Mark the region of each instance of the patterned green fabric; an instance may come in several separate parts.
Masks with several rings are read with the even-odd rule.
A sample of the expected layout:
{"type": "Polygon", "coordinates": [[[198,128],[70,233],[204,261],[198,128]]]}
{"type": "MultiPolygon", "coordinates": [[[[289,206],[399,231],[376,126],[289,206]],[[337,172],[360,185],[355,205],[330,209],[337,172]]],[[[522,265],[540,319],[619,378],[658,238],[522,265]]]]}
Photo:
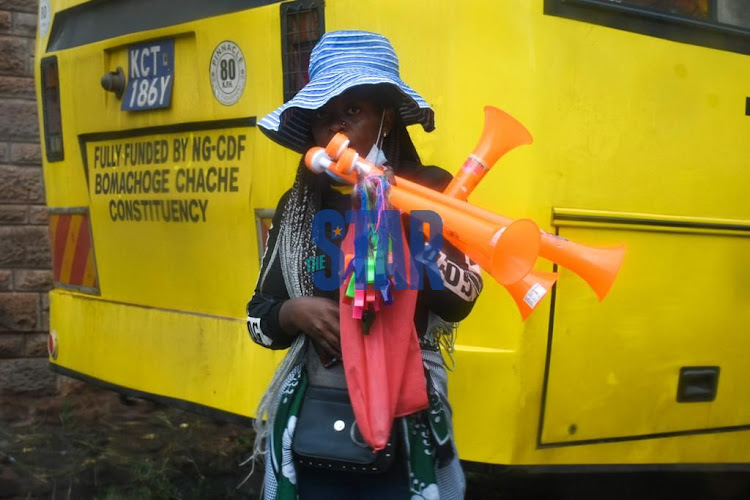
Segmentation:
{"type": "MultiPolygon", "coordinates": [[[[439,398],[430,396],[430,409],[399,419],[395,424],[402,434],[408,463],[411,500],[439,500],[439,495],[436,473],[436,444],[441,444],[450,438],[450,430],[439,398]]],[[[296,472],[291,447],[297,419],[308,382],[305,369],[301,365],[294,368],[287,382],[283,387],[269,447],[274,475],[277,482],[276,500],[297,500],[296,472]]]]}
{"type": "Polygon", "coordinates": [[[435,449],[433,437],[427,419],[427,410],[404,418],[408,460],[411,500],[439,500],[439,494],[436,474],[435,459],[435,449]]]}
{"type": "Polygon", "coordinates": [[[293,500],[297,499],[296,474],[291,447],[295,426],[307,385],[307,375],[302,364],[294,368],[290,377],[281,392],[279,406],[274,423],[274,427],[269,448],[272,455],[272,463],[277,483],[276,500],[293,500]]]}
{"type": "Polygon", "coordinates": [[[442,404],[438,395],[434,390],[428,390],[430,407],[427,411],[428,415],[428,419],[432,432],[432,434],[438,446],[443,446],[447,444],[451,437],[451,429],[444,405],[442,404]]]}

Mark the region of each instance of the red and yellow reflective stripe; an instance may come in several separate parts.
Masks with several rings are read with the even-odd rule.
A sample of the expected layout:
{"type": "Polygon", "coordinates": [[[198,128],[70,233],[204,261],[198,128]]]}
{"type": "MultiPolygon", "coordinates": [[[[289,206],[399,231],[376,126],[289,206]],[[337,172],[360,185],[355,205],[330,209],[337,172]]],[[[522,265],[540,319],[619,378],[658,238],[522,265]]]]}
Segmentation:
{"type": "Polygon", "coordinates": [[[98,287],[88,213],[50,213],[50,230],[53,255],[53,266],[54,280],[58,283],[96,289],[98,287]]]}

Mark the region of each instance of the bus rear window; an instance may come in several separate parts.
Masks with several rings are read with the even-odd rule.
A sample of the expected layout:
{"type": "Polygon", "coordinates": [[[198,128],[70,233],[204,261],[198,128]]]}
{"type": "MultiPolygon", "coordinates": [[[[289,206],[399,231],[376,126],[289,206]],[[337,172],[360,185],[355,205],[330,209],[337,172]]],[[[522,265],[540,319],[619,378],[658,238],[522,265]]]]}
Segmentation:
{"type": "Polygon", "coordinates": [[[686,43],[746,54],[750,54],[750,1],[746,0],[545,0],[545,14],[559,16],[686,43]]]}
{"type": "Polygon", "coordinates": [[[678,15],[691,18],[709,20],[709,0],[620,0],[622,1],[608,0],[617,3],[637,6],[650,10],[678,15]]]}
{"type": "Polygon", "coordinates": [[[284,93],[284,103],[292,98],[308,81],[308,69],[310,53],[325,31],[324,24],[323,2],[318,0],[289,2],[281,4],[282,63],[283,67],[284,93]]]}
{"type": "Polygon", "coordinates": [[[661,12],[678,16],[706,21],[710,23],[715,23],[750,28],[750,2],[745,0],[628,0],[608,0],[612,2],[640,7],[657,12],[661,12]]]}
{"type": "Polygon", "coordinates": [[[725,24],[739,26],[750,30],[750,3],[745,0],[725,0],[717,4],[717,13],[718,21],[725,24]]]}

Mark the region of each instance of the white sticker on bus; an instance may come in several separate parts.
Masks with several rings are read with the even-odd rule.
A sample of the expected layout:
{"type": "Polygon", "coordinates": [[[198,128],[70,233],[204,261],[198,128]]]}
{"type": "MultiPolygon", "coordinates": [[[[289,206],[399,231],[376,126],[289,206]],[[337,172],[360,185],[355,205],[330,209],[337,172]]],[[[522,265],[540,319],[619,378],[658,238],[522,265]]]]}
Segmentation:
{"type": "Polygon", "coordinates": [[[49,0],[41,0],[39,3],[39,25],[40,37],[45,37],[49,30],[51,18],[51,11],[50,4],[49,0]]]}
{"type": "Polygon", "coordinates": [[[235,104],[240,98],[244,90],[246,79],[246,68],[244,56],[238,45],[230,41],[223,41],[217,46],[212,55],[210,65],[210,79],[214,95],[218,101],[227,106],[235,104]]]}

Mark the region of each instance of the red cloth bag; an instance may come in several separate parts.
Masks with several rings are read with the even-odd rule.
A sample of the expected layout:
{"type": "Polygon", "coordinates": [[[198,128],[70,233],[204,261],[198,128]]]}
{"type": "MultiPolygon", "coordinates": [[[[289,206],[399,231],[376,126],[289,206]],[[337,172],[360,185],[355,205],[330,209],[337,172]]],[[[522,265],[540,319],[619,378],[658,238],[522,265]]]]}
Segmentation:
{"type": "MultiPolygon", "coordinates": [[[[381,304],[367,335],[363,334],[361,321],[353,318],[353,307],[346,296],[347,280],[340,286],[340,334],[343,363],[349,393],[358,427],[365,441],[377,452],[384,448],[390,436],[394,418],[411,414],[424,409],[429,405],[420,346],[413,320],[418,290],[394,290],[391,305],[381,304]]],[[[341,247],[345,256],[354,254],[353,234],[354,228],[350,227],[341,247]]],[[[410,258],[407,245],[404,241],[405,267],[409,269],[410,258]]]]}

